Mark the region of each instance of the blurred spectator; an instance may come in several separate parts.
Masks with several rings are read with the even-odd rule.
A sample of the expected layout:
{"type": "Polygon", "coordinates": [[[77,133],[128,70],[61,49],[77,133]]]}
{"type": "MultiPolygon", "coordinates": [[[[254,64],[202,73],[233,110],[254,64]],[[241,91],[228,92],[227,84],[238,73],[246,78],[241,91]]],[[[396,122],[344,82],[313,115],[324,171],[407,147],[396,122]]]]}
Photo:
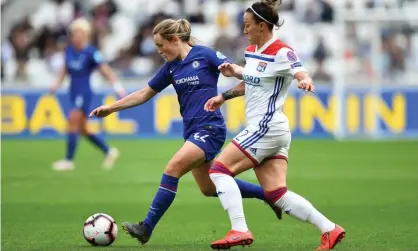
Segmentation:
{"type": "Polygon", "coordinates": [[[415,32],[416,32],[412,27],[408,26],[403,30],[406,40],[406,47],[405,52],[407,64],[407,68],[411,71],[417,71],[418,67],[418,37],[416,36],[414,37],[415,32]]]}
{"type": "Polygon", "coordinates": [[[14,57],[16,61],[17,65],[16,78],[19,79],[26,80],[27,78],[26,66],[29,59],[29,55],[30,47],[31,47],[30,40],[28,34],[24,32],[26,31],[23,29],[17,29],[12,31],[11,38],[11,42],[14,52],[14,57]]]}
{"type": "Polygon", "coordinates": [[[216,17],[216,23],[221,30],[226,29],[229,24],[229,20],[228,15],[225,9],[220,9],[217,14],[216,17]]]}
{"type": "Polygon", "coordinates": [[[38,36],[35,40],[34,43],[34,45],[38,50],[41,57],[46,57],[45,52],[48,51],[47,47],[50,46],[51,46],[51,40],[54,40],[55,42],[55,37],[53,33],[49,28],[45,26],[40,32],[38,36]]]}
{"type": "Polygon", "coordinates": [[[31,23],[37,30],[45,26],[50,30],[57,36],[61,35],[66,34],[67,27],[74,18],[74,5],[71,1],[67,0],[50,0],[45,2],[39,7],[39,11],[35,12],[31,17],[31,23]]]}
{"type": "Polygon", "coordinates": [[[383,33],[382,38],[382,45],[383,55],[387,63],[386,64],[383,69],[383,78],[397,78],[401,73],[405,71],[405,52],[403,48],[397,43],[398,33],[392,30],[388,30],[383,33]]]}
{"type": "Polygon", "coordinates": [[[322,0],[321,3],[321,10],[322,8],[321,15],[321,21],[324,22],[330,23],[333,21],[334,17],[334,11],[331,3],[330,0],[322,0]]]}
{"type": "Polygon", "coordinates": [[[324,36],[323,38],[322,36],[318,38],[318,43],[314,51],[313,56],[315,60],[319,63],[320,62],[322,63],[328,56],[328,51],[326,48],[326,46],[324,40],[324,36]]]}
{"type": "Polygon", "coordinates": [[[295,0],[289,0],[287,1],[283,1],[280,7],[280,11],[294,11],[295,7],[295,0]]]}
{"type": "Polygon", "coordinates": [[[84,12],[80,2],[76,1],[75,0],[73,7],[74,5],[74,10],[73,19],[76,19],[84,16],[84,12]]]}
{"type": "Polygon", "coordinates": [[[373,0],[368,0],[365,4],[366,8],[371,9],[375,7],[375,1],[373,0]]]}
{"type": "Polygon", "coordinates": [[[48,67],[56,74],[64,67],[65,62],[64,55],[64,51],[67,41],[66,37],[62,37],[57,40],[57,41],[53,40],[49,41],[53,44],[47,46],[48,50],[45,53],[46,59],[48,63],[48,67]]]}
{"type": "Polygon", "coordinates": [[[234,57],[235,55],[234,54],[235,48],[233,47],[234,43],[235,42],[230,39],[224,34],[220,34],[216,40],[215,41],[213,47],[220,51],[230,59],[235,61],[234,57]]]}
{"type": "Polygon", "coordinates": [[[115,4],[112,0],[95,0],[94,3],[93,8],[91,12],[92,22],[92,35],[91,33],[92,38],[91,43],[96,47],[100,49],[102,48],[102,42],[105,37],[111,33],[110,20],[113,15],[117,12],[117,8],[115,4]]]}
{"type": "Polygon", "coordinates": [[[317,67],[313,75],[313,79],[317,81],[331,82],[331,76],[325,71],[324,66],[324,62],[329,55],[329,53],[326,47],[323,37],[319,37],[317,46],[316,47],[314,51],[313,56],[316,62],[317,67]]]}
{"type": "Polygon", "coordinates": [[[117,12],[117,8],[114,2],[110,0],[106,0],[108,1],[102,1],[93,9],[91,14],[92,18],[93,26],[95,26],[96,31],[100,34],[106,34],[110,32],[110,25],[109,23],[111,16],[117,12]]]}
{"type": "Polygon", "coordinates": [[[352,0],[346,0],[344,4],[344,8],[347,10],[352,10],[354,6],[353,7],[353,3],[352,0]]]}
{"type": "Polygon", "coordinates": [[[116,59],[111,62],[110,61],[110,66],[115,69],[119,71],[123,75],[131,75],[131,67],[133,56],[130,50],[122,49],[120,49],[116,58],[116,59]]]}
{"type": "Polygon", "coordinates": [[[332,76],[324,69],[324,66],[322,62],[318,64],[317,64],[316,68],[312,76],[312,78],[315,82],[316,81],[327,84],[333,84],[332,80],[332,76]]]}
{"type": "Polygon", "coordinates": [[[189,22],[194,23],[205,23],[205,17],[203,13],[203,6],[204,0],[180,0],[184,13],[183,13],[185,17],[189,22]]]}
{"type": "Polygon", "coordinates": [[[295,13],[299,19],[307,23],[326,22],[332,22],[333,20],[334,11],[330,0],[295,0],[295,13]]]}
{"type": "Polygon", "coordinates": [[[148,26],[143,30],[141,41],[139,46],[140,48],[140,54],[144,56],[150,56],[154,53],[156,52],[156,47],[153,38],[153,27],[149,26],[148,26]]]}
{"type": "Polygon", "coordinates": [[[25,16],[21,22],[15,23],[17,24],[13,26],[12,30],[19,30],[26,34],[28,37],[29,35],[29,39],[32,39],[34,29],[32,25],[31,24],[29,16],[25,16]]]}
{"type": "MultiPolygon", "coordinates": [[[[2,80],[4,79],[5,75],[6,67],[7,63],[13,58],[13,49],[10,41],[5,41],[1,46],[1,76],[2,80]]],[[[2,82],[3,85],[3,80],[2,82]]]]}
{"type": "MultiPolygon", "coordinates": [[[[375,77],[375,73],[372,65],[371,36],[365,36],[360,37],[358,33],[358,26],[362,25],[354,22],[347,22],[346,27],[344,41],[345,39],[344,58],[347,63],[348,67],[347,68],[351,70],[346,70],[346,74],[354,81],[360,82],[362,81],[369,82],[375,77]],[[358,66],[356,67],[352,67],[353,64],[358,66]]],[[[367,26],[362,28],[368,29],[370,27],[367,26]]]]}

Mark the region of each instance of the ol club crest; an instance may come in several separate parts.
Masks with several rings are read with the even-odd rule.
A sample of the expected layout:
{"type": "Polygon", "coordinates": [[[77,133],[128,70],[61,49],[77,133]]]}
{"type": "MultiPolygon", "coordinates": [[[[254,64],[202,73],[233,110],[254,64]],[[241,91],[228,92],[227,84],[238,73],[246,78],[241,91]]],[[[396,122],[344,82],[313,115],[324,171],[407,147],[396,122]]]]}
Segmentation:
{"type": "Polygon", "coordinates": [[[258,66],[257,67],[257,71],[261,72],[265,72],[267,65],[267,63],[265,62],[260,62],[258,66]]]}

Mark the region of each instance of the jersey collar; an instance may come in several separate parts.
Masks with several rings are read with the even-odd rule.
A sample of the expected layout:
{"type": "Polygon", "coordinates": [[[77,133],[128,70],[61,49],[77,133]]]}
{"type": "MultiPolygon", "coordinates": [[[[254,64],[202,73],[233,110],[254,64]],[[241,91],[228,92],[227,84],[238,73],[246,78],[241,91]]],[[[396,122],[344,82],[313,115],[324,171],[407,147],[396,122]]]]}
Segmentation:
{"type": "Polygon", "coordinates": [[[260,53],[262,52],[274,42],[278,39],[273,36],[270,40],[265,43],[260,49],[257,48],[257,44],[255,50],[256,53],[260,53]]]}
{"type": "Polygon", "coordinates": [[[178,62],[178,64],[184,64],[188,62],[192,59],[193,59],[193,54],[191,53],[195,53],[192,51],[194,50],[194,46],[192,46],[190,51],[188,53],[184,59],[184,60],[177,59],[176,62],[178,62]]]}

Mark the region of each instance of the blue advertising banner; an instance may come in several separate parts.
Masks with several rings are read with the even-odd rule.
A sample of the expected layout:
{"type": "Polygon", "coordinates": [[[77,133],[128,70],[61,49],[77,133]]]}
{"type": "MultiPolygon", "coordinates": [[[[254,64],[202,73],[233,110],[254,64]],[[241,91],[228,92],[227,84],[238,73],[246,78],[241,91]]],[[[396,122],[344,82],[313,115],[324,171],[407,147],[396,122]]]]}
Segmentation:
{"type": "MultiPolygon", "coordinates": [[[[320,87],[315,94],[309,94],[295,89],[291,90],[283,110],[288,117],[293,136],[318,137],[331,137],[338,131],[347,137],[359,135],[375,135],[379,137],[396,136],[418,137],[418,87],[395,87],[375,89],[347,87],[342,93],[336,94],[332,87],[320,87]]],[[[1,114],[2,118],[1,131],[3,138],[52,138],[64,136],[67,124],[66,119],[70,110],[69,99],[65,93],[59,93],[55,96],[45,95],[46,91],[38,90],[25,91],[19,90],[3,90],[1,97],[2,110],[1,114]]],[[[182,123],[176,95],[171,89],[159,94],[144,105],[113,114],[103,119],[92,118],[89,124],[91,131],[109,136],[130,138],[163,136],[182,137],[182,123]]],[[[244,102],[242,98],[227,101],[222,109],[230,136],[238,133],[245,125],[244,102]]],[[[91,109],[105,103],[113,103],[116,99],[114,95],[110,90],[96,93],[92,102],[91,109]]]]}

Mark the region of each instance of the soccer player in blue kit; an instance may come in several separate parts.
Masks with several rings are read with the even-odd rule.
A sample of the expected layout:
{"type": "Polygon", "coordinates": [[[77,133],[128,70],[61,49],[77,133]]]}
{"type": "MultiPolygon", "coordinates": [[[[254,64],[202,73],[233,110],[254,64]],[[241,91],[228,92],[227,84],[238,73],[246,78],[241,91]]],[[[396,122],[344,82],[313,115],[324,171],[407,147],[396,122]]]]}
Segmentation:
{"type": "MultiPolygon", "coordinates": [[[[159,54],[163,56],[167,62],[161,67],[155,77],[149,81],[148,86],[125,97],[110,105],[101,106],[92,111],[90,116],[104,117],[114,112],[143,104],[170,85],[174,87],[177,94],[184,126],[184,144],[168,163],[162,176],[161,183],[148,212],[147,218],[139,223],[132,223],[124,222],[123,227],[131,236],[137,239],[143,244],[147,243],[155,226],[173,202],[176,195],[179,179],[187,172],[191,171],[202,193],[206,196],[217,196],[215,187],[209,177],[208,172],[213,160],[220,151],[225,141],[226,135],[226,129],[224,119],[219,109],[212,113],[204,111],[204,105],[207,100],[217,95],[217,85],[219,74],[218,66],[228,60],[224,55],[205,46],[191,45],[191,28],[189,22],[183,19],[177,20],[167,19],[158,24],[153,30],[154,40],[159,54]]],[[[243,198],[255,198],[265,201],[264,193],[261,187],[241,180],[236,180],[243,198]]],[[[275,211],[277,217],[281,219],[281,209],[275,211]]]]}
{"type": "Polygon", "coordinates": [[[97,67],[113,86],[116,92],[120,96],[124,96],[125,92],[122,86],[118,83],[116,78],[110,67],[104,62],[100,53],[96,48],[88,44],[90,32],[90,25],[88,21],[80,18],[74,21],[70,26],[71,44],[65,48],[65,65],[61,71],[56,81],[50,88],[50,93],[55,93],[63,81],[67,73],[70,77],[69,97],[71,105],[71,109],[68,121],[67,147],[66,158],[57,162],[53,163],[53,169],[57,171],[69,171],[74,169],[73,157],[75,153],[79,132],[92,143],[98,147],[106,156],[103,164],[103,168],[108,169],[112,168],[116,160],[119,156],[118,150],[107,145],[102,138],[89,132],[87,127],[88,115],[90,111],[90,105],[93,95],[90,84],[90,76],[97,67]]]}

